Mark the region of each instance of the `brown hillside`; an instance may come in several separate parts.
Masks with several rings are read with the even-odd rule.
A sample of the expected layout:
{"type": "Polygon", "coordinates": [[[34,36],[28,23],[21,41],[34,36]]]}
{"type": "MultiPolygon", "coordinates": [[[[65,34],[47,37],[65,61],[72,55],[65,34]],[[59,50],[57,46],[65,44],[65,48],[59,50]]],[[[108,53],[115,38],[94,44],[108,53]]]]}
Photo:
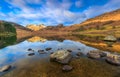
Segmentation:
{"type": "Polygon", "coordinates": [[[91,23],[102,22],[115,21],[119,21],[120,19],[120,9],[117,10],[103,14],[94,18],[89,19],[85,21],[82,23],[80,24],[83,25],[91,23]]]}

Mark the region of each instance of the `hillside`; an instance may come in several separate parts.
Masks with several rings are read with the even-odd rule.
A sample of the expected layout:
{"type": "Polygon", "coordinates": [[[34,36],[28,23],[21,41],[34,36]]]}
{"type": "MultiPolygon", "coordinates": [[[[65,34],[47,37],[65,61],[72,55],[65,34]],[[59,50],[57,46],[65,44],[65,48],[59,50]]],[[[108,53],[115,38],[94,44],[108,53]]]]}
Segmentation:
{"type": "Polygon", "coordinates": [[[8,34],[11,35],[11,33],[15,33],[13,34],[17,35],[18,40],[20,38],[21,38],[29,36],[31,36],[32,32],[33,31],[23,26],[13,22],[3,21],[1,19],[0,23],[3,25],[0,25],[0,30],[1,28],[0,32],[1,31],[0,33],[3,34],[2,32],[4,32],[8,34]],[[11,32],[7,30],[9,29],[10,30],[14,30],[14,32],[11,32]],[[6,24],[3,23],[8,23],[6,24]],[[10,33],[8,33],[8,32],[9,32],[10,33]]]}
{"type": "Polygon", "coordinates": [[[120,9],[117,10],[103,14],[94,18],[89,19],[82,23],[82,25],[85,24],[94,23],[98,22],[102,22],[115,21],[119,21],[120,19],[120,9]]]}
{"type": "Polygon", "coordinates": [[[120,37],[120,9],[117,10],[103,14],[94,18],[89,19],[79,24],[76,24],[71,27],[74,27],[73,31],[74,30],[76,32],[78,32],[78,34],[86,34],[88,35],[93,34],[91,35],[95,34],[93,35],[98,34],[96,35],[100,34],[99,35],[103,34],[106,35],[104,34],[109,35],[107,34],[118,36],[116,37],[120,37]]]}
{"type": "Polygon", "coordinates": [[[16,30],[14,26],[8,22],[2,21],[0,21],[0,36],[11,36],[16,35],[16,30]]]}

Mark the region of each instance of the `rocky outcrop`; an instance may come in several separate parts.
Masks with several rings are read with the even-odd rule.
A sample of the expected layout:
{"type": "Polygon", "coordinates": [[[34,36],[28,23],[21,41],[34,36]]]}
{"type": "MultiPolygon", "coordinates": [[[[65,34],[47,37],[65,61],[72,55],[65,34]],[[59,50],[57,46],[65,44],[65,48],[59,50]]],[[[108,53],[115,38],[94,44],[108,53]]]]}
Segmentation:
{"type": "Polygon", "coordinates": [[[117,41],[117,38],[111,35],[107,36],[104,38],[104,41],[109,41],[113,42],[117,41]]]}
{"type": "Polygon", "coordinates": [[[60,62],[58,63],[64,64],[68,64],[70,61],[72,57],[71,53],[67,51],[63,50],[58,50],[60,51],[57,51],[51,54],[50,56],[50,60],[53,61],[60,62]]]}
{"type": "Polygon", "coordinates": [[[34,24],[31,24],[27,25],[27,27],[28,28],[34,31],[37,31],[41,29],[45,28],[47,27],[43,24],[36,25],[34,24]]]}

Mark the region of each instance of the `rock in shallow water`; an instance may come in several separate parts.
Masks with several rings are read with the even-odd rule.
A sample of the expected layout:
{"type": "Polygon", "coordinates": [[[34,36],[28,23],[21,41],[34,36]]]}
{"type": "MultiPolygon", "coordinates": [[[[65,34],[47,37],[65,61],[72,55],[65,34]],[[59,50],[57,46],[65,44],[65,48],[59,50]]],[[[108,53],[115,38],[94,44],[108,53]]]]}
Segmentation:
{"type": "Polygon", "coordinates": [[[110,54],[108,54],[106,58],[106,61],[111,64],[120,66],[120,55],[110,54]]]}
{"type": "Polygon", "coordinates": [[[83,54],[82,52],[79,52],[75,55],[80,56],[84,55],[83,54]]]}
{"type": "Polygon", "coordinates": [[[69,49],[66,51],[71,52],[73,51],[69,49]]]}
{"type": "Polygon", "coordinates": [[[39,50],[37,51],[41,54],[45,54],[46,52],[43,50],[39,50]]]}
{"type": "Polygon", "coordinates": [[[33,51],[34,52],[34,50],[33,50],[30,48],[29,47],[28,51],[33,51]]]}
{"type": "Polygon", "coordinates": [[[62,69],[64,71],[69,72],[67,71],[72,71],[73,67],[68,65],[64,65],[62,69]]]}
{"type": "Polygon", "coordinates": [[[58,50],[60,51],[57,51],[50,55],[50,60],[53,61],[60,62],[58,63],[64,64],[68,64],[70,61],[72,57],[71,53],[67,51],[63,50],[58,50]]]}
{"type": "Polygon", "coordinates": [[[46,51],[48,51],[52,49],[53,48],[46,48],[46,51]]]}
{"type": "Polygon", "coordinates": [[[4,72],[10,70],[11,69],[11,65],[8,65],[4,66],[0,68],[0,72],[4,72]]]}
{"type": "Polygon", "coordinates": [[[32,56],[36,54],[35,53],[29,53],[28,56],[32,56]]]}
{"type": "Polygon", "coordinates": [[[98,59],[102,57],[106,57],[107,54],[101,51],[97,50],[95,50],[88,52],[87,55],[89,58],[98,59]]]}

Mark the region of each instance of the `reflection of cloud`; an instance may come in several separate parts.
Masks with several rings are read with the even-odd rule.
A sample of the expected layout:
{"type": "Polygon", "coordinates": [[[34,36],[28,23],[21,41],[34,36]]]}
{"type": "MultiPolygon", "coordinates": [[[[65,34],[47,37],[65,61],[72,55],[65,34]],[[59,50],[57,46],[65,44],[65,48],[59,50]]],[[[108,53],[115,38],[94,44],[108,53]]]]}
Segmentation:
{"type": "Polygon", "coordinates": [[[33,50],[38,51],[40,49],[44,49],[48,47],[51,47],[53,52],[54,51],[55,51],[59,48],[68,49],[77,50],[78,48],[82,49],[81,51],[85,52],[85,53],[90,50],[93,50],[94,48],[89,47],[81,43],[68,40],[64,40],[63,42],[56,41],[55,40],[51,41],[39,42],[30,42],[26,41],[19,43],[19,44],[6,47],[0,50],[0,66],[4,64],[9,63],[15,62],[20,59],[27,58],[27,54],[30,52],[25,52],[29,49],[27,48],[32,48],[33,50]]]}
{"type": "Polygon", "coordinates": [[[43,38],[36,36],[33,37],[28,39],[27,41],[30,42],[44,42],[48,40],[43,38]]]}

